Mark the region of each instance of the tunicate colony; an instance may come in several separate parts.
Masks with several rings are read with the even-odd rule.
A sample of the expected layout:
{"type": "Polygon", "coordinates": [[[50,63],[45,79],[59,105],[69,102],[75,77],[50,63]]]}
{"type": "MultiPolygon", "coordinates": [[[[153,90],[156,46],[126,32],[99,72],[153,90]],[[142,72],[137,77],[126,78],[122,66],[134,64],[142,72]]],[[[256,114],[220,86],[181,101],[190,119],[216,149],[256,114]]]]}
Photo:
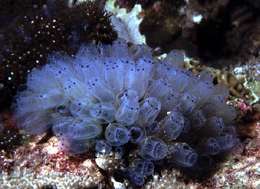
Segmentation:
{"type": "Polygon", "coordinates": [[[63,149],[74,154],[81,154],[94,149],[100,154],[108,154],[114,150],[122,150],[127,144],[133,144],[136,153],[136,158],[124,171],[131,182],[135,185],[142,186],[146,178],[154,174],[156,162],[163,160],[185,169],[199,166],[199,159],[208,158],[228,151],[233,148],[238,141],[233,123],[236,116],[235,110],[225,103],[228,96],[228,91],[225,87],[213,84],[213,79],[209,73],[202,71],[197,76],[183,68],[184,54],[180,51],[171,51],[166,58],[160,60],[153,57],[149,48],[143,45],[129,45],[121,40],[117,40],[111,45],[84,45],[74,57],[62,56],[57,54],[50,56],[49,63],[39,69],[35,69],[29,74],[26,85],[26,89],[18,93],[14,106],[17,122],[20,128],[33,135],[41,134],[50,129],[58,137],[63,149]]]}

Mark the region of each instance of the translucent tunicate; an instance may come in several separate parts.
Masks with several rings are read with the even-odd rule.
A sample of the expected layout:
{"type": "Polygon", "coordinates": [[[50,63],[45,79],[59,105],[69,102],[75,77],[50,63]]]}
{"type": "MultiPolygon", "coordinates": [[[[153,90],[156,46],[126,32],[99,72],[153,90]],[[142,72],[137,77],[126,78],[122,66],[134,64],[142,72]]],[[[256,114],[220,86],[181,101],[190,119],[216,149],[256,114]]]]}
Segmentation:
{"type": "Polygon", "coordinates": [[[129,138],[129,133],[128,129],[121,125],[117,123],[112,123],[108,125],[105,131],[105,137],[108,142],[113,146],[120,146],[125,144],[129,141],[130,137],[129,138]]]}
{"type": "Polygon", "coordinates": [[[140,154],[143,158],[147,159],[156,160],[158,160],[163,159],[167,154],[167,145],[162,141],[158,139],[148,138],[147,137],[141,145],[140,154]]]}
{"type": "Polygon", "coordinates": [[[205,104],[203,107],[203,111],[207,113],[209,117],[210,116],[217,116],[222,118],[225,124],[231,123],[235,120],[236,116],[236,111],[233,107],[226,104],[225,101],[222,96],[216,95],[218,96],[212,96],[213,99],[205,104]]]}
{"type": "Polygon", "coordinates": [[[128,176],[130,180],[133,184],[137,186],[141,186],[144,185],[145,180],[144,175],[141,174],[141,173],[134,171],[136,170],[129,169],[128,172],[128,176]]]}
{"type": "Polygon", "coordinates": [[[109,154],[111,152],[112,148],[105,140],[97,140],[96,143],[95,147],[96,153],[103,155],[109,154]]]}
{"type": "Polygon", "coordinates": [[[115,118],[114,119],[115,113],[116,111],[114,106],[110,103],[97,103],[99,104],[95,104],[92,108],[91,107],[89,111],[91,116],[94,118],[98,119],[103,120],[109,123],[113,121],[115,118]]]}
{"type": "Polygon", "coordinates": [[[133,126],[129,129],[130,141],[133,143],[139,143],[143,140],[145,136],[144,131],[142,128],[134,126],[133,126]]]}
{"type": "Polygon", "coordinates": [[[126,89],[128,90],[125,90],[121,93],[118,94],[117,99],[119,102],[119,103],[125,101],[133,101],[137,102],[139,99],[139,97],[137,91],[130,89],[126,89]]]}
{"type": "Polygon", "coordinates": [[[125,150],[123,146],[116,146],[114,147],[115,157],[117,159],[122,159],[123,156],[125,152],[125,150]]]}
{"type": "Polygon", "coordinates": [[[143,59],[139,59],[137,63],[129,64],[128,66],[128,70],[125,74],[124,79],[125,77],[125,86],[127,89],[131,89],[136,91],[138,94],[139,98],[142,98],[145,92],[148,85],[149,79],[150,81],[151,73],[150,75],[151,71],[152,65],[148,63],[146,63],[143,59]]]}
{"type": "Polygon", "coordinates": [[[123,123],[127,125],[131,125],[135,123],[137,121],[140,109],[139,108],[139,103],[137,101],[133,100],[125,100],[123,101],[122,101],[115,115],[116,120],[121,123],[123,123]]]}
{"type": "Polygon", "coordinates": [[[177,139],[182,132],[184,128],[184,119],[183,115],[180,112],[174,111],[167,115],[165,119],[164,121],[163,119],[162,125],[164,130],[164,134],[170,139],[173,140],[177,139]]]}
{"type": "Polygon", "coordinates": [[[179,99],[181,95],[179,92],[173,89],[171,89],[170,91],[161,98],[162,107],[162,111],[171,111],[180,101],[179,99]]]}
{"type": "Polygon", "coordinates": [[[79,97],[83,97],[86,90],[85,84],[81,81],[77,79],[74,77],[75,78],[69,77],[65,79],[62,84],[64,92],[64,96],[65,94],[67,98],[72,99],[78,99],[79,97]]]}
{"type": "Polygon", "coordinates": [[[153,175],[154,171],[154,163],[153,165],[152,161],[139,159],[136,159],[133,163],[133,169],[137,172],[145,176],[148,176],[153,175]]]}
{"type": "Polygon", "coordinates": [[[73,125],[73,118],[71,117],[62,117],[60,118],[56,118],[56,119],[53,123],[52,130],[55,135],[59,137],[64,136],[66,136],[70,131],[69,127],[72,123],[73,125]]]}
{"type": "Polygon", "coordinates": [[[17,105],[16,110],[17,114],[23,114],[42,111],[47,111],[58,106],[63,104],[65,101],[63,95],[59,92],[61,91],[57,90],[54,89],[45,94],[40,93],[32,94],[34,93],[28,91],[22,92],[20,96],[17,99],[17,105]]]}
{"type": "Polygon", "coordinates": [[[80,140],[69,138],[62,138],[64,137],[60,138],[60,142],[61,146],[62,149],[69,152],[73,154],[82,154],[88,151],[91,145],[89,140],[80,140]]]}
{"type": "Polygon", "coordinates": [[[163,59],[163,63],[164,63],[169,66],[179,67],[183,66],[184,62],[184,56],[185,58],[184,54],[185,55],[183,51],[177,50],[173,50],[171,51],[170,51],[167,55],[165,59],[163,59]]]}
{"type": "Polygon", "coordinates": [[[160,128],[159,124],[157,123],[159,122],[154,121],[156,122],[154,122],[151,124],[145,127],[145,130],[147,134],[152,135],[150,134],[154,134],[158,132],[159,132],[160,128]]]}
{"type": "Polygon", "coordinates": [[[73,116],[77,117],[81,116],[85,116],[87,115],[88,101],[87,102],[82,99],[80,100],[75,100],[72,102],[70,102],[68,107],[69,111],[73,116]]]}
{"type": "Polygon", "coordinates": [[[172,90],[172,88],[170,84],[166,80],[162,79],[157,79],[159,80],[153,80],[149,86],[147,90],[147,95],[152,96],[150,97],[155,97],[160,100],[172,90]],[[161,90],[158,90],[159,89],[161,90]]]}
{"type": "Polygon", "coordinates": [[[67,135],[67,137],[72,139],[79,140],[83,140],[92,139],[100,135],[102,131],[102,130],[101,126],[95,123],[91,122],[88,120],[76,120],[78,121],[74,121],[73,124],[69,125],[69,132],[67,135]]]}
{"type": "Polygon", "coordinates": [[[213,77],[211,73],[209,72],[211,71],[206,70],[202,70],[199,74],[199,78],[200,80],[205,82],[209,82],[213,83],[213,77]]]}
{"type": "Polygon", "coordinates": [[[198,129],[202,127],[206,122],[207,120],[204,114],[201,110],[197,110],[193,112],[191,116],[191,120],[192,126],[193,128],[198,129]]]}
{"type": "Polygon", "coordinates": [[[122,79],[124,76],[126,70],[125,69],[124,70],[125,66],[121,61],[123,60],[119,59],[115,59],[114,57],[109,57],[104,60],[104,78],[106,82],[116,95],[117,94],[123,90],[124,84],[124,80],[122,79]]]}
{"type": "Polygon", "coordinates": [[[203,145],[204,147],[203,151],[204,149],[205,154],[211,155],[215,155],[219,153],[221,148],[218,142],[215,138],[211,137],[210,138],[209,137],[203,145]]]}
{"type": "Polygon", "coordinates": [[[218,134],[222,133],[225,127],[225,125],[222,118],[220,117],[212,116],[214,117],[210,117],[207,122],[207,126],[211,128],[209,128],[210,130],[210,132],[218,134]]]}
{"type": "Polygon", "coordinates": [[[191,72],[181,69],[177,69],[170,68],[172,69],[167,70],[166,75],[167,73],[167,77],[170,82],[174,87],[174,89],[180,92],[184,91],[184,89],[188,88],[188,87],[193,85],[194,83],[194,78],[191,72]]]}
{"type": "Polygon", "coordinates": [[[158,100],[154,97],[150,97],[146,98],[140,108],[139,118],[138,119],[138,123],[141,125],[148,125],[152,124],[155,120],[159,113],[161,108],[161,104],[159,100],[158,100]]]}
{"type": "Polygon", "coordinates": [[[201,81],[194,84],[194,85],[190,91],[190,93],[197,97],[200,101],[204,102],[205,101],[213,94],[214,90],[213,91],[214,87],[214,86],[212,82],[210,81],[201,81]]]}
{"type": "Polygon", "coordinates": [[[186,134],[190,134],[189,133],[191,129],[191,124],[190,120],[186,117],[184,119],[184,127],[182,133],[186,134]]]}
{"type": "Polygon", "coordinates": [[[172,154],[171,154],[175,162],[179,165],[183,167],[191,167],[196,163],[198,156],[196,152],[187,144],[183,143],[178,143],[177,145],[176,143],[171,151],[172,154]]]}
{"type": "Polygon", "coordinates": [[[96,98],[100,101],[104,102],[113,101],[115,97],[114,93],[110,90],[103,80],[102,80],[99,78],[95,77],[88,80],[86,84],[87,84],[87,90],[90,95],[96,98]]]}
{"type": "Polygon", "coordinates": [[[20,117],[18,118],[19,128],[23,130],[28,133],[33,135],[42,134],[48,130],[51,126],[51,121],[49,116],[44,112],[32,112],[32,113],[24,115],[24,117],[20,117]]]}
{"type": "Polygon", "coordinates": [[[198,99],[193,95],[189,93],[184,93],[181,98],[180,100],[181,104],[181,108],[184,113],[189,114],[193,111],[197,104],[198,99]]]}
{"type": "Polygon", "coordinates": [[[230,134],[223,134],[223,135],[216,137],[216,139],[218,142],[219,146],[220,146],[222,151],[225,151],[230,149],[234,147],[235,145],[236,143],[237,145],[238,139],[236,137],[230,134]]]}

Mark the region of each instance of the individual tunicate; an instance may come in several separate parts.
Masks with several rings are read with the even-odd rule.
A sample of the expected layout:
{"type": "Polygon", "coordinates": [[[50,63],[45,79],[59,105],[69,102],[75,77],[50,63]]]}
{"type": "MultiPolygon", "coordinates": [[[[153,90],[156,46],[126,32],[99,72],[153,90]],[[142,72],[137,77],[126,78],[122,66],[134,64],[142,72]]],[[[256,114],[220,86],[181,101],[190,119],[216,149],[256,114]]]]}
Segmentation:
{"type": "Polygon", "coordinates": [[[71,125],[70,124],[68,129],[69,131],[66,136],[66,137],[77,140],[86,140],[95,138],[101,134],[102,130],[101,126],[98,124],[92,122],[88,120],[76,120],[78,121],[74,121],[71,125]]]}
{"type": "Polygon", "coordinates": [[[140,108],[139,107],[139,103],[135,100],[125,100],[123,101],[122,101],[115,115],[116,120],[121,123],[123,123],[127,125],[131,125],[135,123],[137,121],[139,113],[140,108]]]}
{"type": "Polygon", "coordinates": [[[215,155],[219,153],[221,149],[221,148],[218,142],[215,138],[211,137],[209,138],[204,142],[204,140],[202,145],[201,143],[203,153],[207,155],[215,155]]]}
{"type": "Polygon", "coordinates": [[[133,165],[133,169],[137,172],[145,176],[148,176],[153,175],[154,171],[154,165],[152,161],[148,160],[136,159],[135,161],[134,159],[133,165]]]}
{"type": "Polygon", "coordinates": [[[70,138],[62,137],[60,139],[61,148],[64,150],[69,152],[73,154],[82,154],[88,151],[89,151],[91,145],[89,140],[79,140],[70,138]]]}
{"type": "Polygon", "coordinates": [[[216,139],[218,142],[219,146],[220,146],[222,151],[225,151],[230,149],[233,148],[238,141],[238,139],[234,136],[231,134],[223,134],[220,136],[216,137],[216,139]]]}
{"type": "Polygon", "coordinates": [[[62,117],[60,118],[55,120],[52,127],[52,130],[55,135],[59,137],[64,136],[66,136],[70,131],[69,126],[74,123],[72,122],[74,121],[72,117],[62,117]]]}
{"type": "Polygon", "coordinates": [[[149,125],[153,123],[158,115],[161,109],[161,104],[159,100],[154,97],[147,97],[143,102],[140,108],[140,110],[138,122],[141,125],[149,125]]]}
{"type": "Polygon", "coordinates": [[[105,131],[105,137],[108,142],[113,146],[120,146],[125,144],[129,141],[130,137],[129,138],[129,133],[128,129],[123,126],[119,124],[113,123],[112,123],[108,125],[105,131]]]}
{"type": "Polygon", "coordinates": [[[189,114],[193,111],[197,104],[197,100],[198,101],[196,97],[193,95],[189,93],[184,93],[181,98],[180,100],[181,104],[181,108],[182,110],[185,114],[189,114]]]}
{"type": "Polygon", "coordinates": [[[183,143],[178,143],[174,145],[171,150],[171,154],[176,164],[180,165],[182,167],[191,167],[196,163],[198,156],[196,152],[187,144],[183,143]]]}
{"type": "Polygon", "coordinates": [[[115,118],[115,112],[116,112],[115,108],[112,104],[108,103],[97,103],[99,104],[95,104],[92,108],[90,108],[89,112],[90,110],[90,115],[94,118],[101,120],[103,120],[108,123],[112,122],[115,118]]]}
{"type": "Polygon", "coordinates": [[[174,111],[167,116],[166,116],[165,120],[161,123],[164,131],[164,133],[169,139],[174,140],[178,138],[182,132],[184,127],[184,119],[183,115],[180,112],[174,111]]]}
{"type": "Polygon", "coordinates": [[[162,141],[158,139],[148,138],[144,140],[145,141],[141,144],[140,151],[140,155],[144,158],[146,159],[157,160],[163,159],[167,154],[167,149],[168,151],[167,145],[162,141]]]}
{"type": "Polygon", "coordinates": [[[130,169],[129,171],[128,169],[128,177],[129,177],[131,182],[135,185],[138,186],[142,186],[144,184],[145,180],[144,175],[140,174],[142,173],[137,172],[134,170],[130,169]]]}
{"type": "Polygon", "coordinates": [[[212,116],[214,117],[210,117],[208,120],[207,125],[209,128],[210,132],[218,134],[218,135],[222,133],[225,127],[225,125],[223,119],[220,117],[212,116]]]}

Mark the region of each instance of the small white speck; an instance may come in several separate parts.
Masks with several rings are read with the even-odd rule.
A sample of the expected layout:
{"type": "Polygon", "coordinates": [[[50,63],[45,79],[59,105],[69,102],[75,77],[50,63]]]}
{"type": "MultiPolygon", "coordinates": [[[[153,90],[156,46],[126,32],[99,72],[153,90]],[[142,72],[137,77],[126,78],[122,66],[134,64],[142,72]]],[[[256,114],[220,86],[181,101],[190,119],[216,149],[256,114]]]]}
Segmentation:
{"type": "Polygon", "coordinates": [[[202,21],[203,17],[201,14],[197,14],[199,15],[194,15],[192,18],[193,22],[197,23],[198,24],[202,21]]]}

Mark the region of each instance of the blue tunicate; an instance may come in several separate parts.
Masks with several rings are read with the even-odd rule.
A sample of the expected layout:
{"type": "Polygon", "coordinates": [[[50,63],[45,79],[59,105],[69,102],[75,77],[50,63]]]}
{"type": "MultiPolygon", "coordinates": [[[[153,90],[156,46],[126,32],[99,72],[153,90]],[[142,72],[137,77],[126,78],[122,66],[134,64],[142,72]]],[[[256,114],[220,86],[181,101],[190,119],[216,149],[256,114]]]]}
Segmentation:
{"type": "Polygon", "coordinates": [[[149,125],[153,123],[158,115],[161,109],[161,104],[159,100],[154,97],[147,97],[143,102],[143,103],[140,108],[140,112],[138,122],[141,125],[149,125]]]}
{"type": "Polygon", "coordinates": [[[173,148],[171,151],[171,154],[176,164],[180,165],[182,167],[191,167],[196,163],[198,156],[196,152],[187,144],[183,143],[177,143],[173,148]]]}
{"type": "Polygon", "coordinates": [[[104,72],[104,79],[113,90],[115,94],[117,94],[121,91],[123,90],[124,84],[124,80],[122,79],[124,76],[125,72],[124,67],[125,69],[125,65],[122,63],[121,63],[120,59],[116,59],[113,57],[108,57],[110,58],[106,58],[104,64],[105,67],[104,72]]]}
{"type": "Polygon", "coordinates": [[[47,64],[32,70],[28,75],[25,90],[18,92],[14,106],[17,126],[30,134],[42,134],[51,129],[53,133],[62,143],[65,150],[75,154],[96,150],[96,155],[109,154],[118,159],[121,171],[127,171],[126,164],[130,163],[129,178],[137,187],[143,185],[146,178],[153,174],[155,165],[166,162],[171,162],[187,170],[202,170],[205,166],[201,166],[206,156],[213,160],[220,156],[214,156],[231,150],[237,143],[236,130],[233,126],[236,115],[235,109],[226,103],[229,93],[228,89],[220,85],[213,85],[213,78],[209,73],[204,71],[196,75],[182,67],[184,62],[184,54],[179,51],[172,51],[164,58],[152,57],[152,51],[145,46],[130,45],[120,40],[116,40],[112,45],[106,44],[91,44],[83,45],[78,52],[73,56],[50,55],[47,64]],[[134,162],[130,161],[136,158],[141,158],[134,162]]]}
{"type": "Polygon", "coordinates": [[[70,131],[69,127],[72,123],[73,125],[73,118],[71,117],[62,117],[54,121],[52,128],[52,130],[54,134],[55,135],[59,137],[64,136],[66,136],[70,131]]]}
{"type": "Polygon", "coordinates": [[[139,113],[139,103],[137,101],[133,100],[124,100],[126,101],[122,101],[115,115],[116,120],[121,123],[123,123],[127,125],[131,125],[135,123],[137,121],[139,113]]]}
{"type": "Polygon", "coordinates": [[[197,104],[198,99],[193,95],[189,93],[184,93],[181,98],[180,100],[181,104],[181,107],[182,111],[186,114],[188,114],[192,113],[192,112],[195,108],[197,104]]]}
{"type": "Polygon", "coordinates": [[[87,107],[88,109],[87,104],[89,102],[84,102],[83,100],[79,101],[81,100],[76,100],[72,102],[71,102],[68,107],[68,109],[70,113],[71,114],[76,117],[82,116],[86,116],[87,114],[87,107]]]}
{"type": "Polygon", "coordinates": [[[167,78],[174,87],[174,89],[180,92],[184,91],[185,88],[189,88],[189,86],[192,86],[194,82],[192,81],[195,79],[192,74],[192,73],[186,70],[180,69],[175,68],[177,69],[170,68],[172,69],[167,70],[166,74],[167,78]]]}
{"type": "Polygon", "coordinates": [[[191,120],[192,126],[194,129],[200,129],[205,124],[207,120],[204,114],[201,110],[197,110],[193,112],[191,116],[191,120]]]}
{"type": "Polygon", "coordinates": [[[209,138],[208,138],[204,145],[204,152],[207,154],[211,155],[215,155],[219,153],[221,149],[221,148],[218,142],[215,138],[211,137],[209,138]]]}
{"type": "Polygon", "coordinates": [[[73,124],[69,125],[69,131],[67,135],[65,135],[69,138],[77,140],[81,140],[92,139],[100,135],[102,131],[102,130],[101,126],[95,123],[91,122],[87,120],[77,120],[79,121],[75,121],[73,124]]]}
{"type": "Polygon", "coordinates": [[[210,131],[219,135],[221,133],[222,133],[225,127],[225,125],[223,119],[220,117],[212,116],[214,117],[210,117],[208,120],[207,126],[210,127],[210,131]]]}
{"type": "Polygon", "coordinates": [[[95,104],[92,108],[90,108],[89,112],[90,110],[90,115],[95,118],[100,120],[104,120],[104,121],[109,123],[113,121],[115,118],[115,112],[116,112],[115,108],[112,104],[108,103],[97,103],[99,104],[95,104]]]}
{"type": "Polygon", "coordinates": [[[120,146],[125,144],[129,141],[130,137],[129,138],[129,133],[128,129],[121,125],[117,123],[112,123],[108,125],[105,131],[105,137],[108,142],[113,146],[120,146]]]}
{"type": "Polygon", "coordinates": [[[94,78],[89,79],[87,83],[87,89],[92,96],[104,102],[105,101],[113,101],[115,97],[112,91],[108,87],[102,79],[101,81],[101,78],[94,77],[94,78]]]}
{"type": "Polygon", "coordinates": [[[139,143],[143,140],[145,136],[144,134],[144,130],[142,128],[133,126],[131,128],[130,126],[129,132],[130,138],[130,142],[135,143],[139,143]]]}
{"type": "Polygon", "coordinates": [[[216,137],[216,139],[218,142],[219,146],[220,146],[222,151],[225,151],[230,149],[234,147],[238,141],[238,139],[234,136],[231,134],[223,134],[220,136],[216,137]]]}
{"type": "Polygon", "coordinates": [[[95,152],[102,155],[106,155],[110,153],[112,149],[111,145],[109,144],[104,140],[100,140],[96,141],[95,149],[97,151],[95,152]]]}
{"type": "Polygon", "coordinates": [[[168,93],[172,90],[172,86],[169,83],[169,82],[161,78],[160,79],[154,80],[153,81],[149,86],[147,90],[147,94],[152,97],[155,97],[160,100],[161,103],[163,103],[162,100],[162,98],[168,94],[170,94],[168,93]],[[158,90],[159,89],[161,90],[158,90]]]}
{"type": "Polygon", "coordinates": [[[129,171],[128,169],[128,177],[129,177],[131,182],[135,185],[138,186],[142,186],[144,184],[145,180],[144,175],[140,174],[142,173],[137,172],[134,170],[130,169],[129,171]]]}
{"type": "Polygon", "coordinates": [[[49,116],[42,112],[33,112],[29,115],[23,118],[19,118],[18,120],[23,119],[23,120],[18,127],[23,130],[32,135],[35,135],[42,134],[48,130],[52,125],[49,116]]]}
{"type": "Polygon", "coordinates": [[[156,133],[159,132],[160,128],[159,124],[157,123],[159,122],[154,121],[156,122],[154,122],[151,124],[145,127],[145,130],[147,134],[151,135],[156,133]]]}
{"type": "Polygon", "coordinates": [[[128,89],[124,91],[117,96],[119,97],[117,97],[119,102],[130,101],[137,102],[139,98],[137,91],[130,89],[128,89]]]}
{"type": "Polygon", "coordinates": [[[137,159],[133,162],[133,169],[137,172],[145,176],[148,176],[153,175],[154,171],[154,166],[153,162],[149,160],[137,159]]]}
{"type": "Polygon", "coordinates": [[[115,157],[117,159],[121,159],[123,156],[125,151],[123,147],[124,146],[116,146],[114,147],[115,157]]]}
{"type": "Polygon", "coordinates": [[[198,81],[200,82],[196,82],[190,91],[191,93],[202,101],[204,101],[208,99],[213,93],[214,91],[214,87],[212,82],[210,81],[198,81]]]}
{"type": "Polygon", "coordinates": [[[178,138],[182,132],[184,128],[184,119],[183,115],[179,112],[177,111],[173,111],[163,120],[162,124],[164,131],[165,134],[169,139],[174,140],[178,138]]]}
{"type": "Polygon", "coordinates": [[[90,141],[88,140],[79,140],[70,138],[62,137],[61,139],[60,137],[61,144],[63,149],[73,154],[82,154],[88,151],[89,151],[89,149],[91,145],[90,141]]]}
{"type": "Polygon", "coordinates": [[[163,61],[163,63],[171,67],[179,67],[183,66],[184,62],[185,54],[183,51],[177,50],[173,50],[169,52],[167,56],[163,61]]]}
{"type": "Polygon", "coordinates": [[[168,149],[166,144],[162,141],[158,139],[148,138],[147,137],[141,145],[140,154],[143,158],[145,158],[153,160],[159,160],[165,158],[167,154],[168,149]]]}
{"type": "Polygon", "coordinates": [[[125,74],[125,86],[127,89],[131,89],[136,91],[138,94],[139,98],[143,97],[144,93],[145,93],[151,76],[151,72],[152,66],[151,64],[147,63],[142,59],[141,59],[137,61],[139,63],[134,62],[126,67],[128,70],[125,74]],[[142,82],[139,81],[141,80],[142,82]]]}

